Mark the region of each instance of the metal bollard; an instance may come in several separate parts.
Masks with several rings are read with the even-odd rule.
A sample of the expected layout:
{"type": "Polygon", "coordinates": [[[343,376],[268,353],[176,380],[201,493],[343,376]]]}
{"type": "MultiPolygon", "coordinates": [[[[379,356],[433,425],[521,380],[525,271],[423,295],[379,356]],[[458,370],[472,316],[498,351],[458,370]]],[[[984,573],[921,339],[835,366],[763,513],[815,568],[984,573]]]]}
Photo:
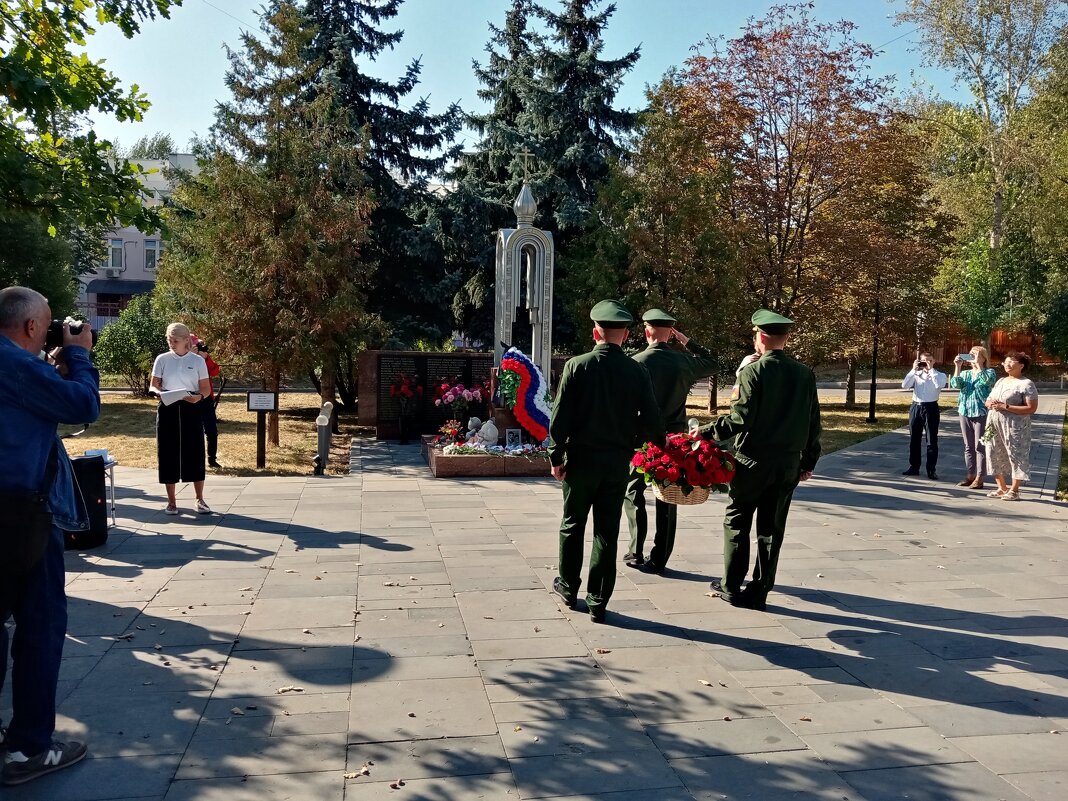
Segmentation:
{"type": "Polygon", "coordinates": [[[316,419],[318,430],[317,453],[313,461],[314,467],[314,475],[324,475],[329,461],[329,451],[331,439],[331,415],[333,407],[333,403],[327,402],[322,407],[319,415],[316,419]]]}

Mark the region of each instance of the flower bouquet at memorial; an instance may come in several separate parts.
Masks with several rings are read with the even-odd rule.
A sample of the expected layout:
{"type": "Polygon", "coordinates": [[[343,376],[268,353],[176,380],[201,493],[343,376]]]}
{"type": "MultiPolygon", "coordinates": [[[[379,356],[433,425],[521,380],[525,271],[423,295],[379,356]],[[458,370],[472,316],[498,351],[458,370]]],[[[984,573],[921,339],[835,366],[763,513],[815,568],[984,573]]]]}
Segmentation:
{"type": "Polygon", "coordinates": [[[393,379],[390,385],[390,397],[398,402],[400,417],[409,416],[414,410],[414,406],[418,399],[423,395],[424,389],[418,382],[418,376],[409,377],[406,373],[398,373],[393,379]]]}
{"type": "Polygon", "coordinates": [[[445,446],[459,444],[465,442],[465,434],[461,421],[454,419],[449,419],[438,430],[439,434],[433,444],[440,446],[445,446]]]}
{"type": "Polygon", "coordinates": [[[663,447],[648,442],[634,454],[632,465],[636,471],[643,474],[647,484],[652,485],[654,494],[660,501],[681,505],[690,505],[704,503],[712,491],[725,492],[735,472],[735,461],[732,455],[717,447],[713,442],[705,440],[695,440],[684,434],[671,434],[663,447]]]}
{"type": "Polygon", "coordinates": [[[460,420],[465,419],[468,409],[472,404],[480,405],[488,401],[488,389],[480,384],[475,384],[469,387],[460,382],[451,383],[442,380],[436,389],[434,397],[434,404],[438,407],[450,407],[454,417],[460,420]]]}
{"type": "Polygon", "coordinates": [[[397,401],[399,410],[398,417],[399,440],[401,444],[408,444],[408,427],[406,423],[406,418],[413,414],[415,405],[424,392],[422,385],[418,383],[418,376],[409,377],[406,373],[398,373],[393,379],[390,385],[390,397],[397,401]]]}

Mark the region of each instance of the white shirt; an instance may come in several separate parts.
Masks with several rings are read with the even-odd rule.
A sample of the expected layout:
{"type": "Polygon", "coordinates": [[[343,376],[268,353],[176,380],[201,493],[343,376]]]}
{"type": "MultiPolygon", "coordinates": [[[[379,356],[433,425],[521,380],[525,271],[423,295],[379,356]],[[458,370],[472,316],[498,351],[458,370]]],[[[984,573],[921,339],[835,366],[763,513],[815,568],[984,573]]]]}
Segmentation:
{"type": "Polygon", "coordinates": [[[200,380],[208,378],[207,366],[205,360],[196,353],[188,352],[183,356],[178,356],[172,351],[168,351],[156,357],[152,371],[152,377],[161,379],[161,390],[185,389],[195,393],[199,392],[200,380]]]}
{"type": "Polygon", "coordinates": [[[913,402],[918,403],[935,402],[939,399],[940,391],[947,385],[947,375],[935,369],[918,371],[910,370],[906,375],[902,383],[902,389],[913,389],[913,402]]]}

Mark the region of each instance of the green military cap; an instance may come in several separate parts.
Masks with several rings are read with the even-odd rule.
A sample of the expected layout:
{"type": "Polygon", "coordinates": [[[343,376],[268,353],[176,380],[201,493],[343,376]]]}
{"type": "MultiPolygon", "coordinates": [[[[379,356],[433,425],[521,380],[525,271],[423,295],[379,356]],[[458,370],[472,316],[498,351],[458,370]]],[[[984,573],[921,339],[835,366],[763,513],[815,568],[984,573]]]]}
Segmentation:
{"type": "Polygon", "coordinates": [[[758,309],[752,316],[751,321],[754,327],[767,334],[774,336],[788,334],[793,326],[795,321],[767,309],[758,309]]]}
{"type": "Polygon", "coordinates": [[[591,309],[590,318],[604,328],[627,328],[634,322],[633,317],[623,304],[615,300],[601,300],[591,309]]]}
{"type": "Polygon", "coordinates": [[[677,321],[672,315],[658,308],[652,308],[645,312],[642,316],[643,321],[655,327],[670,327],[675,325],[677,321]]]}

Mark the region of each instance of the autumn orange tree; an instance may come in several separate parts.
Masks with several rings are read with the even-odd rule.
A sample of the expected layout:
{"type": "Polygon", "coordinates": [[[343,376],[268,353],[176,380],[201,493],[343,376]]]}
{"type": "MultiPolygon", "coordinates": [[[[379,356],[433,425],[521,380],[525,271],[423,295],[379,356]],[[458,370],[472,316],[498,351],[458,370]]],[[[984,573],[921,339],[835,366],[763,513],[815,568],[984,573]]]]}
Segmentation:
{"type": "MultiPolygon", "coordinates": [[[[169,218],[173,243],[161,268],[156,293],[164,307],[262,376],[267,387],[277,392],[282,378],[322,365],[323,400],[334,399],[334,372],[339,346],[353,326],[368,318],[366,300],[372,268],[358,258],[367,233],[372,197],[362,184],[362,149],[347,132],[347,120],[339,114],[328,85],[312,99],[306,89],[319,78],[321,63],[305,58],[313,32],[291,3],[280,3],[263,17],[263,39],[246,32],[242,52],[231,52],[227,82],[234,100],[219,105],[210,146],[197,175],[187,176],[177,188],[169,218]]],[[[278,445],[277,414],[270,415],[268,434],[271,444],[278,445]]]]}
{"type": "Polygon", "coordinates": [[[729,182],[722,196],[719,223],[735,253],[751,304],[770,308],[800,321],[800,331],[816,331],[834,308],[836,279],[842,274],[826,261],[834,243],[848,236],[858,217],[843,199],[855,195],[862,185],[867,152],[878,138],[886,116],[881,104],[888,90],[885,82],[869,74],[873,50],[853,37],[855,27],[851,22],[816,23],[807,5],[773,7],[763,19],[750,19],[738,39],[708,38],[704,50],[686,62],[682,111],[693,128],[703,132],[708,164],[729,170],[729,182]]]}

